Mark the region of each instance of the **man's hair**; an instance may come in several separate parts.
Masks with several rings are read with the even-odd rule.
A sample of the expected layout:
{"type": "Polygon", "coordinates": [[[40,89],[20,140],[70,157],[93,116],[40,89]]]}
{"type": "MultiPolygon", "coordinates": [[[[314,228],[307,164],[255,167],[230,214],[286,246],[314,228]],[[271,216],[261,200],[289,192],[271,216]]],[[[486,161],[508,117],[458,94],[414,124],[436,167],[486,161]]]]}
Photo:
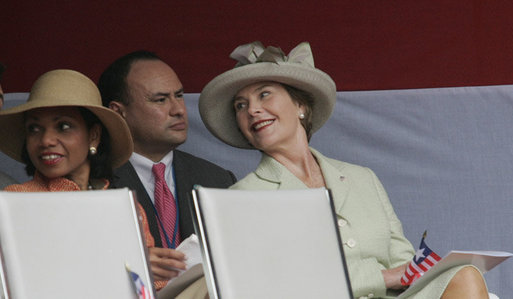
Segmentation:
{"type": "Polygon", "coordinates": [[[139,50],[120,57],[107,67],[101,75],[97,85],[101,94],[103,106],[108,107],[111,101],[117,101],[122,103],[127,106],[130,102],[129,92],[127,86],[126,79],[130,71],[132,64],[138,61],[145,60],[162,60],[155,53],[143,50],[139,50]]]}

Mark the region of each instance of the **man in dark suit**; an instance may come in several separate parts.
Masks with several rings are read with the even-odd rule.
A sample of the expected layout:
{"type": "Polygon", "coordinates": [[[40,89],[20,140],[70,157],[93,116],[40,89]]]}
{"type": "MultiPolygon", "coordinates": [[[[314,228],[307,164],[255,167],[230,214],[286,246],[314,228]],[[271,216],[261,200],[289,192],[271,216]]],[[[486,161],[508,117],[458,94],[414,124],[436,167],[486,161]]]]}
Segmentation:
{"type": "Polygon", "coordinates": [[[168,268],[184,268],[183,255],[174,249],[174,243],[169,243],[170,236],[165,235],[158,229],[163,227],[155,205],[155,177],[152,171],[152,165],[162,162],[166,165],[165,181],[176,199],[180,239],[184,240],[194,232],[191,214],[190,193],[195,183],[207,187],[225,188],[237,181],[232,173],[212,163],[176,149],[181,144],[187,139],[188,119],[183,97],[184,93],[182,84],[173,69],[152,52],[138,51],[126,55],[116,60],[102,73],[98,84],[102,97],[103,105],[117,111],[126,121],[130,129],[134,142],[134,152],[129,161],[114,172],[113,187],[128,187],[136,191],[138,200],[145,210],[152,235],[155,240],[156,248],[150,248],[150,263],[156,280],[166,280],[176,276],[177,272],[168,268]]]}

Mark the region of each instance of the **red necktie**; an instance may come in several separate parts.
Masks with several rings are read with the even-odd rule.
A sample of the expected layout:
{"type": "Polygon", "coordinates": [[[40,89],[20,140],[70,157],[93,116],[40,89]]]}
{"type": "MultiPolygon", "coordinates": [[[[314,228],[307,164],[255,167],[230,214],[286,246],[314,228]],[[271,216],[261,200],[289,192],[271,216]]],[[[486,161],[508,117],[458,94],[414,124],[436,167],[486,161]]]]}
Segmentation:
{"type": "Polygon", "coordinates": [[[155,205],[161,224],[159,228],[163,247],[168,247],[165,235],[167,234],[170,244],[172,244],[176,226],[175,247],[180,243],[179,231],[176,223],[177,215],[177,209],[174,197],[165,180],[165,164],[161,163],[153,165],[152,169],[155,179],[155,189],[154,193],[155,205]],[[163,229],[165,233],[164,235],[163,229]]]}

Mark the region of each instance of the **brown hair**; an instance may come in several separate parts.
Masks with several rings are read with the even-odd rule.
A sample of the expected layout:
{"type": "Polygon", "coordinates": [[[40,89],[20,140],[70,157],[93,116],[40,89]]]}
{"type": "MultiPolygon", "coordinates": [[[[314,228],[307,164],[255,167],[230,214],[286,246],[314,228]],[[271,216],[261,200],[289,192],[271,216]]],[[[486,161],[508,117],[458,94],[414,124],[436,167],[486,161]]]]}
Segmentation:
{"type": "Polygon", "coordinates": [[[285,89],[288,93],[294,102],[304,107],[305,109],[304,115],[306,116],[302,119],[300,121],[306,132],[307,138],[309,142],[312,135],[312,119],[314,100],[314,96],[310,93],[292,86],[286,84],[280,83],[285,89]]]}

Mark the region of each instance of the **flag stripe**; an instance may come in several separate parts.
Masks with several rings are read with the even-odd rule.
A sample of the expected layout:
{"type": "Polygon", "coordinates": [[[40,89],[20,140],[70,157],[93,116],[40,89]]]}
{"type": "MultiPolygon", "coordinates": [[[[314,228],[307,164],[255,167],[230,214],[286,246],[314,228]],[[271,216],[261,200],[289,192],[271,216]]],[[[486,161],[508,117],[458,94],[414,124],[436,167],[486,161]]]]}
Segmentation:
{"type": "Polygon", "coordinates": [[[406,269],[405,272],[401,278],[401,284],[406,285],[410,285],[416,280],[420,277],[438,262],[441,258],[426,245],[423,237],[420,244],[419,249],[406,269]]]}

